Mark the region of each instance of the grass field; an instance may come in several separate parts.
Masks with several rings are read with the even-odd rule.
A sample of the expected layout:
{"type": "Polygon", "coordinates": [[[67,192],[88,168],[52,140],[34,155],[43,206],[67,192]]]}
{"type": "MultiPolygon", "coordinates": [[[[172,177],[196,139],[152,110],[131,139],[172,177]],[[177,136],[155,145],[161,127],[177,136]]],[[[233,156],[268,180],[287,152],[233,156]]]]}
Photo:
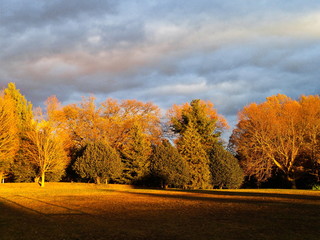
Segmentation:
{"type": "Polygon", "coordinates": [[[71,183],[48,183],[44,189],[35,184],[0,184],[0,240],[33,239],[59,240],[122,239],[198,239],[246,239],[320,240],[320,191],[290,190],[223,190],[201,191],[134,189],[129,187],[71,183]]]}

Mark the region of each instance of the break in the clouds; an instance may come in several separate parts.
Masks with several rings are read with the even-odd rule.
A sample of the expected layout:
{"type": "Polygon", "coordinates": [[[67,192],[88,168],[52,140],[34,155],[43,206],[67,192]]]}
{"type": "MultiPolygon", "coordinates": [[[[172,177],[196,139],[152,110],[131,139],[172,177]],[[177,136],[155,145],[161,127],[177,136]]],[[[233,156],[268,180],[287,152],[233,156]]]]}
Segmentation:
{"type": "Polygon", "coordinates": [[[37,0],[0,0],[0,83],[3,88],[9,82],[14,82],[34,105],[41,105],[49,95],[57,95],[60,100],[66,103],[79,101],[81,96],[93,94],[100,100],[110,97],[123,99],[134,98],[144,101],[153,101],[163,109],[198,98],[212,101],[220,113],[234,121],[236,113],[245,105],[253,101],[260,102],[270,95],[283,93],[296,99],[299,95],[319,94],[320,90],[320,1],[241,0],[231,1],[200,0],[194,1],[151,1],[53,0],[49,1],[37,0]]]}

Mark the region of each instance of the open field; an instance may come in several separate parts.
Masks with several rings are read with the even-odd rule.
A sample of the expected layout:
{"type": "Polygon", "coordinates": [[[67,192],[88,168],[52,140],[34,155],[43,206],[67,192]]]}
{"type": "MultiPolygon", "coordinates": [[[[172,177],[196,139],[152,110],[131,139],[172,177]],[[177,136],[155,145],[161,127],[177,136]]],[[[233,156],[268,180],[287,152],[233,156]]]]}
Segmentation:
{"type": "Polygon", "coordinates": [[[59,240],[64,239],[68,240],[107,239],[219,239],[245,239],[318,240],[320,236],[320,191],[288,190],[223,190],[201,191],[133,189],[127,187],[115,187],[103,185],[68,183],[48,183],[44,189],[35,184],[0,184],[0,240],[33,239],[59,240]]]}

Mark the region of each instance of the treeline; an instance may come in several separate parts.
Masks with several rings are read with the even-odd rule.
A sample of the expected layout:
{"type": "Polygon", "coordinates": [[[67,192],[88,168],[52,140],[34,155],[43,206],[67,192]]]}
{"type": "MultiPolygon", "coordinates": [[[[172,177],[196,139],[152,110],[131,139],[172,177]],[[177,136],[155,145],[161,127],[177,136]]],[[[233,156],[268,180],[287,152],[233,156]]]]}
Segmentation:
{"type": "Polygon", "coordinates": [[[266,103],[248,105],[239,114],[239,122],[231,137],[227,149],[220,136],[228,126],[226,120],[218,113],[210,101],[195,100],[181,105],[174,105],[163,117],[156,105],[135,100],[117,100],[108,98],[104,102],[97,104],[94,97],[83,98],[81,102],[74,104],[62,105],[55,96],[47,98],[44,109],[32,109],[32,104],[26,100],[13,83],[9,83],[0,96],[0,178],[15,182],[39,182],[43,187],[46,181],[81,181],[85,182],[133,184],[156,187],[175,187],[193,189],[224,188],[238,188],[242,186],[260,186],[264,183],[274,183],[275,188],[289,181],[295,187],[295,180],[300,179],[306,184],[302,187],[309,187],[319,182],[319,165],[320,101],[319,96],[302,97],[298,102],[281,95],[268,98],[266,103]]]}

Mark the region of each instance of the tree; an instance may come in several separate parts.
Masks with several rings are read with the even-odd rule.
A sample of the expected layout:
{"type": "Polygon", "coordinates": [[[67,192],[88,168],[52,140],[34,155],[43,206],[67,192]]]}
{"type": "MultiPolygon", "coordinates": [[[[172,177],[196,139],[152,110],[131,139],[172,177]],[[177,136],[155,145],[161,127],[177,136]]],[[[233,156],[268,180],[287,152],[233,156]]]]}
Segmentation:
{"type": "Polygon", "coordinates": [[[9,83],[7,88],[4,90],[5,96],[10,97],[13,101],[13,111],[15,115],[15,123],[17,128],[17,132],[19,141],[19,147],[13,160],[11,163],[10,172],[12,178],[16,181],[31,181],[35,174],[32,164],[27,159],[25,150],[28,145],[28,140],[26,136],[27,132],[31,130],[34,126],[33,121],[33,117],[32,106],[31,102],[27,101],[25,97],[21,94],[19,89],[17,89],[14,83],[9,83]]]}
{"type": "Polygon", "coordinates": [[[318,95],[314,96],[301,96],[300,101],[301,106],[302,110],[301,117],[304,122],[305,130],[304,143],[303,148],[300,154],[301,158],[305,159],[305,161],[309,163],[308,167],[309,173],[315,177],[319,183],[320,179],[320,96],[318,95]]]}
{"type": "Polygon", "coordinates": [[[182,187],[186,185],[189,177],[188,172],[186,165],[178,151],[174,146],[172,146],[168,140],[163,140],[161,144],[154,146],[152,155],[150,159],[150,173],[152,177],[156,179],[158,184],[163,188],[165,188],[169,185],[176,187],[182,187]]]}
{"type": "Polygon", "coordinates": [[[207,154],[201,143],[201,137],[194,126],[190,121],[183,135],[177,142],[177,146],[178,150],[182,157],[182,158],[186,164],[190,177],[188,183],[188,187],[192,189],[205,189],[211,187],[211,175],[209,165],[209,159],[207,154]]]}
{"type": "Polygon", "coordinates": [[[120,157],[117,151],[108,144],[101,142],[89,142],[85,147],[84,151],[82,156],[78,157],[74,165],[75,171],[83,178],[93,178],[98,185],[103,181],[107,184],[109,179],[113,179],[117,177],[121,174],[122,166],[120,157]]]}
{"type": "Polygon", "coordinates": [[[149,158],[152,150],[151,143],[143,132],[141,126],[136,123],[134,123],[127,133],[125,138],[121,144],[120,149],[121,154],[124,165],[122,180],[127,183],[133,183],[139,180],[144,177],[147,173],[149,166],[149,158]]]}
{"type": "Polygon", "coordinates": [[[94,97],[84,98],[82,100],[79,104],[70,104],[66,106],[62,106],[56,97],[52,96],[46,100],[48,120],[53,124],[54,127],[59,129],[66,133],[70,142],[69,145],[75,146],[78,148],[84,147],[87,142],[91,142],[104,140],[106,136],[104,129],[106,129],[106,126],[104,126],[104,122],[100,114],[100,109],[96,106],[94,97]]]}
{"type": "Polygon", "coordinates": [[[260,104],[253,103],[245,107],[239,114],[239,122],[231,137],[231,141],[240,158],[246,174],[249,176],[254,176],[258,181],[263,182],[270,178],[275,170],[283,173],[288,181],[292,183],[292,187],[295,188],[295,181],[301,177],[306,171],[307,163],[305,158],[301,158],[301,153],[306,150],[308,145],[313,149],[319,142],[317,140],[313,143],[312,139],[318,139],[313,134],[313,132],[319,133],[318,124],[314,117],[307,116],[306,111],[310,113],[304,105],[308,105],[303,98],[298,101],[293,100],[287,96],[278,94],[280,95],[268,97],[266,101],[260,104]]]}
{"type": "Polygon", "coordinates": [[[242,184],[244,176],[243,170],[241,168],[238,161],[229,151],[225,150],[221,144],[216,144],[213,149],[210,155],[210,165],[212,177],[212,183],[214,187],[221,188],[235,189],[239,188],[242,184]]]}
{"type": "Polygon", "coordinates": [[[28,131],[32,128],[33,115],[32,110],[32,106],[31,102],[27,101],[25,97],[21,94],[19,89],[16,88],[15,84],[11,82],[12,83],[9,83],[7,88],[4,91],[5,95],[11,97],[14,103],[14,111],[16,115],[17,119],[17,124],[20,136],[21,137],[23,137],[24,133],[28,131]]]}
{"type": "Polygon", "coordinates": [[[190,101],[190,104],[186,103],[186,104],[180,106],[174,105],[168,112],[172,129],[174,132],[182,136],[183,136],[189,125],[190,122],[201,137],[201,143],[207,152],[208,153],[210,152],[213,145],[218,142],[220,136],[223,130],[229,126],[226,121],[222,116],[218,115],[217,111],[213,108],[214,104],[209,101],[206,102],[198,99],[190,101]]]}
{"type": "Polygon", "coordinates": [[[177,134],[177,148],[185,161],[189,171],[191,179],[189,182],[189,187],[194,188],[207,188],[211,186],[211,177],[209,165],[209,156],[212,149],[215,144],[218,144],[220,135],[224,128],[227,128],[228,126],[225,120],[222,116],[218,115],[211,102],[206,102],[196,99],[197,100],[192,100],[190,104],[187,103],[181,106],[174,105],[168,112],[172,129],[177,134]]]}
{"type": "Polygon", "coordinates": [[[105,120],[106,126],[106,134],[111,145],[115,147],[119,150],[122,143],[126,139],[129,132],[133,125],[139,125],[140,130],[149,141],[154,144],[159,143],[162,135],[160,124],[160,110],[157,106],[150,102],[144,103],[140,101],[134,100],[124,100],[120,102],[116,100],[109,98],[101,104],[100,111],[101,109],[101,115],[105,120]]]}
{"type": "Polygon", "coordinates": [[[27,156],[37,169],[38,177],[41,178],[41,187],[44,187],[45,179],[45,175],[48,173],[52,173],[62,175],[68,163],[68,158],[61,139],[55,129],[51,128],[48,122],[44,121],[37,124],[37,128],[34,130],[27,133],[28,142],[28,146],[26,148],[27,156]]]}
{"type": "Polygon", "coordinates": [[[18,132],[14,110],[14,103],[11,97],[1,94],[0,97],[0,181],[2,181],[4,174],[9,168],[10,165],[13,160],[16,153],[19,147],[19,143],[18,132]]]}

